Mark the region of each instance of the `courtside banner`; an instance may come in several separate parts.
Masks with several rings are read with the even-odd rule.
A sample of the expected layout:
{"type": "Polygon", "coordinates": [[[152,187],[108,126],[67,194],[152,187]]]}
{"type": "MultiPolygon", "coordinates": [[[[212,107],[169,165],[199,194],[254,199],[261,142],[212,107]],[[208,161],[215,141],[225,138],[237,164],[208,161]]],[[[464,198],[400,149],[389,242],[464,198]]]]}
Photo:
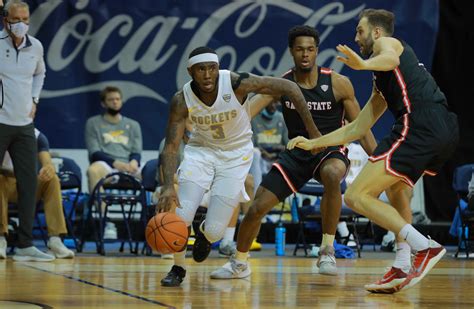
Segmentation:
{"type": "MultiPolygon", "coordinates": [[[[287,31],[294,25],[305,24],[318,28],[321,40],[318,58],[318,63],[350,77],[360,103],[364,105],[371,92],[371,73],[353,71],[335,60],[337,44],[346,44],[358,52],[359,48],[354,41],[357,16],[363,9],[371,7],[388,9],[396,14],[396,35],[409,43],[429,70],[431,64],[438,25],[438,1],[429,0],[419,1],[406,0],[388,1],[295,1],[269,0],[265,1],[139,0],[130,1],[120,0],[31,0],[31,13],[30,34],[40,39],[44,46],[44,54],[47,66],[46,78],[36,121],[38,128],[47,135],[53,148],[84,148],[84,128],[87,118],[101,112],[98,92],[108,84],[122,88],[125,103],[123,114],[139,121],[142,127],[145,149],[156,150],[164,134],[168,116],[168,103],[173,94],[189,80],[187,69],[188,54],[196,47],[206,45],[216,50],[220,58],[221,68],[264,75],[279,76],[293,65],[287,45],[287,31]]],[[[374,132],[379,139],[392,120],[387,118],[375,127],[374,132]]]]}

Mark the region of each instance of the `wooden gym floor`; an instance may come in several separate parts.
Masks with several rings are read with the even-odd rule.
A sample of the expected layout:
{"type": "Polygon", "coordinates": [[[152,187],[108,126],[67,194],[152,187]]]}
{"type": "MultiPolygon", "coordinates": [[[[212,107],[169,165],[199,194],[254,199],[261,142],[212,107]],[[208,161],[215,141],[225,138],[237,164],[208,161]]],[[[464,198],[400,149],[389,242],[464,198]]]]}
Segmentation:
{"type": "Polygon", "coordinates": [[[195,263],[188,257],[188,275],[180,288],[165,288],[160,286],[160,281],[170,268],[172,261],[154,257],[135,256],[120,254],[104,257],[90,253],[80,254],[73,260],[57,260],[51,263],[16,263],[10,258],[0,261],[0,308],[228,308],[395,308],[474,308],[474,259],[454,259],[452,249],[420,284],[406,291],[391,295],[369,294],[363,288],[364,284],[379,278],[391,261],[393,254],[378,252],[363,252],[362,258],[350,260],[337,259],[339,275],[335,277],[320,276],[314,266],[314,258],[296,257],[275,257],[271,246],[260,252],[252,252],[252,277],[247,280],[209,280],[209,273],[227,260],[218,257],[214,250],[210,258],[201,264],[195,263]]]}

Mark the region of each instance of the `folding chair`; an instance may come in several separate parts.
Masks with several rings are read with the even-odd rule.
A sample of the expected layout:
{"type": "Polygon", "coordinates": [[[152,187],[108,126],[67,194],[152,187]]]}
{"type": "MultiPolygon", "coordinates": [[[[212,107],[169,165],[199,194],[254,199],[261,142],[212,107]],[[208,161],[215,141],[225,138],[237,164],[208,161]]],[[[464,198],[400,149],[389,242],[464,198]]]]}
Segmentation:
{"type": "Polygon", "coordinates": [[[77,206],[79,198],[82,193],[82,173],[78,164],[72,159],[65,157],[60,157],[61,162],[59,166],[58,176],[60,180],[63,203],[70,203],[70,207],[63,207],[65,219],[68,231],[74,242],[75,248],[79,252],[80,247],[78,244],[78,240],[75,234],[75,227],[73,223],[76,213],[77,206]]]}
{"type": "MultiPolygon", "coordinates": [[[[461,203],[458,201],[457,210],[459,213],[461,221],[461,234],[459,237],[457,250],[454,257],[457,257],[460,251],[464,250],[466,254],[466,258],[469,258],[470,246],[470,242],[474,240],[472,231],[474,227],[474,211],[470,211],[469,209],[461,209],[461,203]],[[464,243],[464,249],[462,246],[464,243]]],[[[457,167],[455,170],[453,177],[453,189],[457,192],[459,200],[463,200],[467,202],[468,188],[468,184],[474,172],[474,164],[468,164],[457,167]]]]}
{"type": "MultiPolygon", "coordinates": [[[[83,231],[88,223],[94,228],[94,235],[98,254],[105,255],[104,240],[104,227],[106,223],[107,216],[112,205],[117,205],[121,208],[117,213],[121,213],[126,232],[126,238],[116,240],[122,242],[119,252],[122,252],[126,241],[129,245],[130,253],[138,254],[138,241],[136,241],[135,248],[133,248],[132,230],[130,224],[132,220],[132,216],[138,214],[140,223],[146,215],[146,196],[144,188],[139,179],[127,173],[115,172],[107,175],[100,180],[94,188],[92,192],[87,206],[88,210],[86,218],[83,222],[83,231]],[[102,204],[106,205],[102,214],[102,204]],[[141,209],[137,210],[139,204],[141,209]],[[125,207],[128,206],[128,211],[125,207]]],[[[84,232],[81,238],[81,247],[84,243],[84,232]]]]}
{"type": "MultiPolygon", "coordinates": [[[[295,193],[291,202],[297,204],[292,207],[297,207],[299,216],[297,241],[293,253],[294,257],[299,249],[304,249],[305,255],[306,257],[309,246],[306,241],[304,230],[306,221],[321,221],[322,219],[320,205],[317,201],[314,206],[314,209],[309,215],[302,211],[297,195],[295,193]]],[[[351,233],[354,237],[354,241],[356,242],[356,247],[359,258],[361,256],[360,252],[361,248],[356,226],[356,219],[358,215],[349,208],[343,204],[339,220],[344,221],[351,224],[352,230],[348,236],[346,237],[348,242],[351,233]]],[[[309,180],[298,192],[299,193],[312,196],[316,196],[319,201],[324,192],[324,186],[320,183],[313,179],[309,180]]],[[[346,185],[345,180],[341,184],[341,194],[345,193],[346,185]]]]}

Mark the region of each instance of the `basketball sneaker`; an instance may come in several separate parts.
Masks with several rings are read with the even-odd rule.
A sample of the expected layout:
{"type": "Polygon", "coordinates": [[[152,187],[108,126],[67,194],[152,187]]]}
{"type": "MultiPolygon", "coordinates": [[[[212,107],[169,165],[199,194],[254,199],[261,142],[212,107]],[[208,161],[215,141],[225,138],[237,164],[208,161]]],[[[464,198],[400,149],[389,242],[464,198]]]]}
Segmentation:
{"type": "Polygon", "coordinates": [[[405,279],[409,275],[399,268],[392,266],[384,275],[381,279],[373,283],[365,285],[365,289],[370,292],[375,293],[393,293],[397,291],[397,288],[405,279]]]}
{"type": "Polygon", "coordinates": [[[218,248],[219,256],[222,257],[227,257],[227,258],[235,254],[236,250],[236,246],[234,242],[227,242],[221,241],[219,245],[219,250],[218,248]]]}
{"type": "Polygon", "coordinates": [[[204,224],[205,220],[204,222],[203,220],[199,227],[195,232],[195,242],[193,246],[192,253],[193,259],[197,262],[203,262],[208,257],[211,250],[211,244],[207,239],[202,231],[204,224]]]}
{"type": "Polygon", "coordinates": [[[103,239],[106,240],[114,240],[118,238],[116,225],[112,222],[106,222],[104,229],[103,239]]]}
{"type": "Polygon", "coordinates": [[[429,271],[435,266],[444,255],[446,253],[446,249],[438,243],[430,239],[428,248],[423,250],[417,251],[413,260],[411,269],[406,279],[400,285],[398,290],[410,288],[415,285],[424,278],[429,271]]]}
{"type": "Polygon", "coordinates": [[[317,261],[317,265],[319,269],[319,273],[323,275],[328,275],[335,276],[337,275],[337,271],[335,254],[334,247],[330,246],[324,246],[319,252],[319,257],[317,261]]]}
{"type": "Polygon", "coordinates": [[[241,279],[250,276],[251,272],[250,266],[248,262],[243,262],[236,260],[234,254],[228,262],[218,269],[212,272],[210,276],[211,279],[241,279]]]}
{"type": "Polygon", "coordinates": [[[172,287],[176,287],[180,285],[184,279],[186,274],[186,270],[183,268],[179,266],[175,265],[173,265],[171,269],[166,276],[166,277],[161,280],[161,285],[163,286],[172,287]]]}

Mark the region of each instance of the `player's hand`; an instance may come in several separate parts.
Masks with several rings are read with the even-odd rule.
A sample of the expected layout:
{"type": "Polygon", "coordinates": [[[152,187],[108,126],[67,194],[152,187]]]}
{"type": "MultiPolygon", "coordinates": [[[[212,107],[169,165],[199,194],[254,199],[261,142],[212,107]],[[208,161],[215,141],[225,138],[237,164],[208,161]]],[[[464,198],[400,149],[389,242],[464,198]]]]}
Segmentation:
{"type": "Polygon", "coordinates": [[[287,148],[290,150],[294,149],[296,147],[301,148],[306,150],[310,150],[311,148],[306,149],[302,147],[299,147],[298,144],[302,143],[305,145],[310,141],[306,138],[301,136],[297,136],[289,141],[287,145],[287,148]]]}
{"type": "Polygon", "coordinates": [[[366,65],[365,60],[362,59],[359,55],[346,45],[343,45],[339,44],[336,48],[338,51],[342,53],[345,57],[341,56],[337,56],[336,59],[341,62],[342,62],[351,68],[355,70],[364,70],[366,69],[366,65]]]}
{"type": "Polygon", "coordinates": [[[176,207],[177,207],[181,208],[176,191],[172,185],[171,187],[167,188],[163,187],[157,204],[155,208],[155,213],[174,211],[176,207]]]}
{"type": "Polygon", "coordinates": [[[54,166],[51,164],[45,164],[40,170],[38,176],[40,180],[44,181],[48,181],[52,179],[56,173],[54,166]]]}
{"type": "Polygon", "coordinates": [[[290,140],[287,145],[287,148],[291,150],[295,148],[295,147],[300,148],[304,150],[311,151],[312,154],[315,154],[325,149],[325,147],[321,147],[317,145],[317,139],[312,139],[308,140],[307,138],[300,136],[299,136],[290,140]]]}

